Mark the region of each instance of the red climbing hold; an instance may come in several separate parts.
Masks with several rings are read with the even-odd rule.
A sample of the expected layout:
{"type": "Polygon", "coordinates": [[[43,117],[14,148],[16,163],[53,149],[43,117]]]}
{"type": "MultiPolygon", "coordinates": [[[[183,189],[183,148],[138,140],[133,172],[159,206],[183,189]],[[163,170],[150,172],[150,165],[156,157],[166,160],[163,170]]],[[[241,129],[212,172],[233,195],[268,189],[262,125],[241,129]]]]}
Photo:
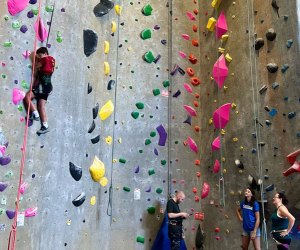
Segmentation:
{"type": "Polygon", "coordinates": [[[197,77],[191,77],[191,79],[190,80],[192,85],[194,86],[198,86],[200,83],[200,79],[197,77]]]}
{"type": "Polygon", "coordinates": [[[193,31],[196,32],[198,31],[198,27],[195,23],[193,26],[193,31]]]}
{"type": "Polygon", "coordinates": [[[200,46],[199,45],[199,41],[197,39],[193,39],[192,41],[192,45],[196,47],[200,46]]]}
{"type": "Polygon", "coordinates": [[[195,71],[190,67],[186,69],[187,74],[192,77],[193,75],[194,77],[195,71]]]}
{"type": "Polygon", "coordinates": [[[191,54],[189,56],[189,60],[192,64],[196,64],[197,62],[197,57],[196,59],[195,55],[191,54]]]}

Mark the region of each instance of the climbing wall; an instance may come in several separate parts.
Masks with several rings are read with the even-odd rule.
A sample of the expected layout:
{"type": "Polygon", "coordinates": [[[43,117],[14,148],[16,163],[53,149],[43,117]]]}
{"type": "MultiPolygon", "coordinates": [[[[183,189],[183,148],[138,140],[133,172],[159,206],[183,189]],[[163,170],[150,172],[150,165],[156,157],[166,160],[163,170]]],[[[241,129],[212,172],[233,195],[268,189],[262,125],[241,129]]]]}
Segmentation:
{"type": "MultiPolygon", "coordinates": [[[[147,249],[151,248],[162,223],[167,199],[176,190],[184,190],[187,199],[179,207],[192,216],[184,222],[187,249],[194,249],[197,230],[199,223],[205,234],[204,249],[239,249],[241,244],[241,225],[236,216],[236,209],[243,198],[244,189],[250,185],[257,189],[257,198],[263,207],[266,221],[261,227],[268,232],[270,228],[269,216],[273,211],[272,198],[275,192],[284,190],[290,200],[289,209],[298,220],[300,216],[298,172],[285,176],[281,174],[291,166],[285,157],[299,148],[300,129],[299,124],[299,57],[298,22],[296,1],[277,1],[278,13],[269,1],[213,1],[214,8],[210,1],[195,0],[171,1],[112,1],[115,6],[109,1],[67,2],[41,1],[40,16],[46,32],[38,34],[46,39],[49,31],[48,51],[56,60],[56,68],[52,78],[54,87],[47,104],[50,132],[37,137],[36,132],[40,127],[39,121],[29,127],[26,148],[26,160],[21,182],[18,223],[16,238],[16,249],[99,249],[147,249]],[[199,214],[205,216],[200,220],[196,219],[199,214]]],[[[23,92],[27,92],[31,77],[29,54],[33,49],[35,37],[34,26],[38,16],[39,1],[29,0],[17,15],[9,15],[6,0],[0,3],[1,22],[0,47],[1,74],[0,99],[0,249],[6,249],[16,208],[15,203],[19,187],[19,179],[25,127],[25,112],[21,101],[23,92]]],[[[299,249],[299,221],[295,222],[291,249],[299,249]]],[[[268,235],[261,238],[262,249],[273,249],[274,245],[268,235]]],[[[36,46],[47,45],[45,41],[36,46]]]]}

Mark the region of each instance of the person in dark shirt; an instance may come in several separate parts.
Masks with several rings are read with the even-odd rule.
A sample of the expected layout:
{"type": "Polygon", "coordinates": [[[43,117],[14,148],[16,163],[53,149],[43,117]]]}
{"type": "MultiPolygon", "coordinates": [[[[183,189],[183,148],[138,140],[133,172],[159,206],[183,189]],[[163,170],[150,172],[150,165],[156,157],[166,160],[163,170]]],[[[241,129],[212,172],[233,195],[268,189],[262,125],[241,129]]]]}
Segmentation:
{"type": "Polygon", "coordinates": [[[167,212],[169,221],[168,232],[169,237],[171,242],[171,250],[180,250],[180,245],[183,234],[182,221],[187,218],[189,217],[189,213],[181,212],[179,207],[179,203],[183,202],[185,198],[185,194],[181,191],[177,191],[174,197],[170,199],[167,203],[167,212]]]}
{"type": "Polygon", "coordinates": [[[24,99],[24,104],[26,111],[30,108],[30,118],[28,119],[39,121],[37,120],[41,120],[41,129],[37,131],[38,135],[47,133],[49,130],[47,119],[45,106],[49,95],[52,91],[53,87],[51,81],[51,77],[54,71],[55,65],[55,59],[51,56],[49,56],[48,49],[45,47],[40,47],[36,52],[36,61],[35,68],[33,69],[35,77],[32,88],[32,91],[28,91],[24,99]],[[32,99],[37,99],[37,108],[32,104],[32,99]]]}

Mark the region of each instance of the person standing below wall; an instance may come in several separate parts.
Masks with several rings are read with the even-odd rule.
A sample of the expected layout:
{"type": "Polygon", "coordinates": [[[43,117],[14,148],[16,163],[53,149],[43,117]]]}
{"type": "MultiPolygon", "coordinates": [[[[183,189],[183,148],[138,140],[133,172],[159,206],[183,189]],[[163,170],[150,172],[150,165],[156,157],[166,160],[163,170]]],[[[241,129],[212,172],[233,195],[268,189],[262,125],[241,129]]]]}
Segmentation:
{"type": "Polygon", "coordinates": [[[288,201],[286,197],[283,193],[276,193],[273,198],[273,203],[276,207],[276,209],[272,215],[271,218],[272,223],[271,230],[271,235],[272,239],[276,242],[278,250],[285,250],[289,249],[289,246],[291,242],[291,237],[289,234],[295,222],[295,218],[293,216],[288,210],[286,206],[288,203],[288,201]]]}
{"type": "Polygon", "coordinates": [[[255,250],[260,250],[260,230],[259,225],[260,221],[259,206],[258,202],[255,199],[255,191],[250,189],[251,188],[247,188],[245,191],[245,199],[240,203],[240,207],[237,210],[237,215],[239,219],[239,220],[243,222],[242,245],[242,249],[244,250],[248,250],[250,239],[253,243],[253,245],[255,250]]]}
{"type": "Polygon", "coordinates": [[[183,230],[182,223],[183,219],[185,219],[189,217],[189,213],[182,212],[180,211],[179,204],[184,201],[185,197],[185,195],[183,191],[177,191],[174,197],[170,199],[167,203],[167,212],[169,221],[168,232],[169,237],[171,242],[171,250],[180,250],[180,247],[181,241],[183,237],[183,230]]]}

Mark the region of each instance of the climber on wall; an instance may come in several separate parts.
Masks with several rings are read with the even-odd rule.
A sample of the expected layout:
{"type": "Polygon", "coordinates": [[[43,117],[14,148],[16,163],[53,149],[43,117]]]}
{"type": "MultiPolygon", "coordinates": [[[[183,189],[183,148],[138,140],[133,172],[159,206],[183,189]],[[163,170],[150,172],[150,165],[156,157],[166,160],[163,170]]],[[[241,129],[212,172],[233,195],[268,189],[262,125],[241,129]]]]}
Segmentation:
{"type": "Polygon", "coordinates": [[[180,250],[180,246],[183,235],[182,221],[190,216],[189,215],[189,214],[184,212],[180,212],[179,203],[183,202],[184,198],[185,200],[185,195],[183,191],[177,191],[174,197],[170,199],[167,203],[167,212],[169,220],[168,233],[171,243],[171,250],[180,250]]]}
{"type": "Polygon", "coordinates": [[[259,206],[258,202],[255,199],[255,191],[249,188],[248,187],[245,191],[245,199],[240,203],[240,207],[237,210],[237,215],[239,219],[239,220],[243,222],[242,245],[242,249],[244,250],[248,250],[248,249],[250,241],[250,238],[253,243],[254,249],[256,250],[260,250],[260,230],[259,225],[260,221],[259,206]]]}
{"type": "Polygon", "coordinates": [[[32,89],[32,91],[28,91],[24,99],[24,106],[26,110],[30,109],[30,115],[29,119],[32,120],[37,120],[35,121],[41,120],[41,128],[37,132],[38,135],[44,134],[49,132],[49,128],[46,114],[45,105],[47,101],[49,95],[52,91],[53,87],[51,81],[51,77],[54,71],[55,65],[55,59],[51,56],[49,56],[48,49],[45,47],[40,47],[36,52],[36,64],[34,68],[34,79],[32,89]],[[37,110],[32,102],[33,98],[37,100],[37,110]]]}

